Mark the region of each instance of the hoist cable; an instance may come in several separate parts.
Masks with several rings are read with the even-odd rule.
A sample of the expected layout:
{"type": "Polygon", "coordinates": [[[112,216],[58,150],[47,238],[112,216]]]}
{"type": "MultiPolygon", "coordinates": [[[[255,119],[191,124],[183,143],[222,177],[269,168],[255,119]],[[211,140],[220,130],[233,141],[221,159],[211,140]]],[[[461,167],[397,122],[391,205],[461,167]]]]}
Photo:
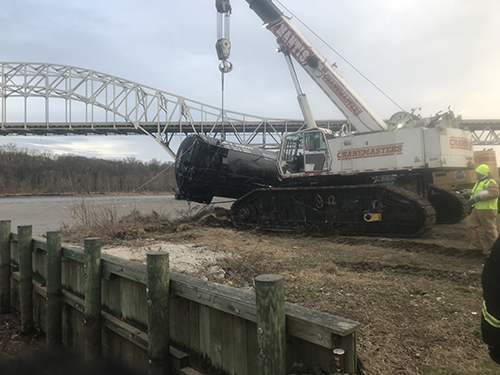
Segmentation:
{"type": "Polygon", "coordinates": [[[224,77],[225,73],[223,72],[221,72],[221,117],[221,126],[222,124],[221,136],[222,140],[225,140],[224,118],[224,90],[225,82],[224,77]]]}
{"type": "Polygon", "coordinates": [[[307,25],[302,21],[292,12],[278,0],[274,0],[279,4],[298,21],[307,29],[335,53],[353,69],[375,88],[395,105],[404,112],[408,112],[403,108],[394,100],[365,75],[330,45],[307,25]]]}
{"type": "Polygon", "coordinates": [[[148,184],[155,179],[165,172],[174,165],[177,160],[178,160],[194,147],[195,142],[190,147],[177,158],[175,159],[173,163],[170,164],[164,169],[152,178],[137,188],[132,191],[133,194],[143,187],[148,184]]]}

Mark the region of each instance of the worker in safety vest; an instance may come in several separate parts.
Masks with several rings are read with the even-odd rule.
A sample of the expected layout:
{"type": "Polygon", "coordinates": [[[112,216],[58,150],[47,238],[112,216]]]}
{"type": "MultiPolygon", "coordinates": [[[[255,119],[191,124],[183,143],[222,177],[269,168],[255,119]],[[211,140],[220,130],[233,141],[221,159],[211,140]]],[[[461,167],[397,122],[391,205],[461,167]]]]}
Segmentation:
{"type": "Polygon", "coordinates": [[[498,239],[493,246],[490,254],[486,260],[484,266],[482,277],[483,297],[484,299],[482,312],[481,329],[483,340],[488,346],[490,356],[496,363],[500,364],[500,271],[500,242],[498,239]]]}
{"type": "Polygon", "coordinates": [[[489,167],[485,164],[481,164],[476,169],[477,178],[478,180],[471,192],[471,196],[468,203],[473,207],[472,211],[468,219],[467,226],[469,241],[469,249],[474,250],[482,250],[487,254],[498,237],[498,233],[496,223],[498,212],[497,203],[498,205],[499,189],[498,184],[492,179],[492,175],[489,172],[489,167]],[[479,230],[481,226],[484,232],[486,248],[483,248],[480,237],[479,230]]]}

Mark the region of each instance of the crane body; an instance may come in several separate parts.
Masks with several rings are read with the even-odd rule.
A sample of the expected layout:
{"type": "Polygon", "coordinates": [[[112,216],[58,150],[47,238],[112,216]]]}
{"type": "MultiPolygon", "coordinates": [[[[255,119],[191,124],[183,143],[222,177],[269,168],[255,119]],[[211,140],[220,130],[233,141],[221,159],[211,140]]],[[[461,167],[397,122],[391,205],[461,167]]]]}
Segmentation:
{"type": "MultiPolygon", "coordinates": [[[[292,228],[303,224],[361,234],[394,235],[417,235],[430,228],[436,222],[458,222],[464,218],[468,210],[460,196],[432,185],[432,172],[461,170],[473,167],[472,137],[470,133],[459,128],[460,116],[456,118],[451,110],[427,119],[405,112],[399,112],[392,116],[387,124],[374,112],[290,20],[269,0],[246,0],[270,31],[276,36],[280,51],[288,58],[292,56],[347,118],[347,123],[340,132],[335,133],[330,130],[316,127],[312,116],[303,111],[307,125],[306,129],[283,136],[276,161],[276,177],[267,187],[248,183],[238,191],[239,196],[232,206],[232,214],[237,222],[252,224],[258,223],[269,228],[292,228]]],[[[215,182],[205,182],[200,167],[178,154],[182,168],[176,169],[177,181],[185,188],[176,195],[184,199],[196,200],[196,195],[187,193],[186,187],[195,186],[205,193],[203,201],[208,202],[215,182]]],[[[234,169],[224,158],[225,149],[235,149],[227,141],[217,143],[219,149],[212,154],[213,163],[209,163],[215,176],[226,168],[234,169]]],[[[238,175],[254,182],[257,170],[239,169],[238,175]]],[[[304,95],[299,93],[299,105],[303,106],[304,95]]],[[[185,140],[180,149],[185,150],[189,141],[185,140]]],[[[233,158],[233,167],[242,164],[233,158]]],[[[246,153],[245,158],[256,157],[246,153]]]]}

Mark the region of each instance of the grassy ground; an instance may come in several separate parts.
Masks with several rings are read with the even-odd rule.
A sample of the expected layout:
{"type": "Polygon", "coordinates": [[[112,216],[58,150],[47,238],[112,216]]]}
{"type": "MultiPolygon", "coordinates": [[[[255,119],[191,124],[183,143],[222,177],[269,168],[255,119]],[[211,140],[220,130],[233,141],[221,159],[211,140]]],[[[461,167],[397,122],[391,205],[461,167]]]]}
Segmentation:
{"type": "MultiPolygon", "coordinates": [[[[215,251],[238,255],[220,260],[220,265],[226,272],[226,278],[212,280],[233,285],[242,280],[248,280],[260,274],[275,273],[285,276],[287,301],[307,307],[362,322],[358,344],[359,352],[369,375],[402,374],[426,375],[499,374],[500,368],[489,359],[485,345],[481,342],[480,325],[482,294],[480,278],[485,258],[482,254],[466,250],[467,240],[464,222],[450,226],[436,226],[424,239],[390,239],[374,237],[346,237],[264,232],[259,230],[241,231],[232,228],[222,215],[209,215],[193,221],[175,223],[154,215],[146,217],[133,215],[115,223],[111,229],[101,225],[102,236],[105,243],[118,241],[152,239],[177,243],[190,243],[215,251]]],[[[74,241],[85,236],[85,227],[79,230],[66,232],[65,237],[74,241]]],[[[88,227],[87,232],[95,237],[97,228],[88,227]]],[[[212,277],[202,271],[195,276],[212,277]]]]}

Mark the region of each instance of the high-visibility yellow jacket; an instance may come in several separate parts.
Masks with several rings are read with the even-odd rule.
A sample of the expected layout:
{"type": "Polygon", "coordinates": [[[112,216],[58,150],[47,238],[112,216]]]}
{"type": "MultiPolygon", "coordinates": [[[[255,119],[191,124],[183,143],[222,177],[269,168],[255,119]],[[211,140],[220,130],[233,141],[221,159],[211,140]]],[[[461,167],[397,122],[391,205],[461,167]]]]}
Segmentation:
{"type": "Polygon", "coordinates": [[[492,178],[487,178],[483,180],[477,181],[471,193],[472,196],[479,196],[480,200],[474,204],[474,208],[481,210],[497,210],[498,205],[499,189],[498,185],[492,178]]]}

